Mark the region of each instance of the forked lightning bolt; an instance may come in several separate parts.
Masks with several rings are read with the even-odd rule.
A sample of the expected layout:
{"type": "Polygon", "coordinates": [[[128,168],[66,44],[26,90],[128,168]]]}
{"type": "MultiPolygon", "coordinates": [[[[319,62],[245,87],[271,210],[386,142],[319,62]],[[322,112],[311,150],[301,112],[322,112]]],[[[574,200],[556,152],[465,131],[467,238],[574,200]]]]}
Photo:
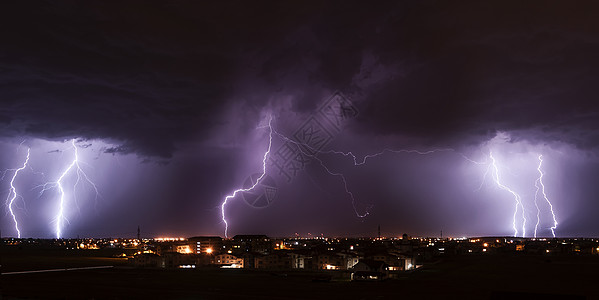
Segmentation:
{"type": "Polygon", "coordinates": [[[540,220],[540,210],[537,204],[537,199],[540,193],[549,206],[552,217],[553,225],[550,229],[554,238],[555,238],[555,230],[558,224],[556,220],[556,216],[554,212],[553,206],[546,195],[545,188],[543,181],[544,172],[542,170],[542,164],[543,162],[542,155],[538,156],[539,163],[537,169],[539,173],[539,178],[535,182],[536,191],[535,196],[535,205],[537,205],[537,223],[535,227],[535,231],[534,235],[535,239],[537,235],[537,230],[540,220]]]}
{"type": "MultiPolygon", "coordinates": [[[[244,192],[253,190],[260,182],[266,174],[266,162],[271,150],[273,132],[284,141],[295,145],[301,154],[317,161],[320,165],[329,175],[338,177],[342,180],[345,191],[351,200],[356,216],[363,218],[369,215],[370,206],[366,209],[364,213],[360,213],[357,208],[357,203],[353,193],[350,191],[346,177],[341,173],[332,171],[321,158],[317,157],[318,154],[334,154],[352,158],[354,166],[360,166],[366,164],[367,160],[373,158],[380,156],[386,153],[428,155],[441,152],[454,152],[469,162],[479,165],[488,165],[479,189],[481,188],[489,172],[492,171],[492,177],[495,183],[499,188],[508,192],[514,197],[515,203],[515,208],[513,216],[513,222],[514,236],[518,236],[520,232],[517,225],[517,218],[521,210],[522,222],[521,235],[525,238],[527,218],[525,210],[521,196],[509,187],[503,184],[500,178],[498,165],[496,160],[491,152],[489,154],[490,161],[478,162],[455,150],[450,148],[443,148],[428,150],[418,150],[404,149],[396,150],[388,148],[373,154],[367,154],[360,159],[351,152],[346,152],[331,150],[324,151],[313,148],[309,145],[298,142],[274,130],[271,123],[272,117],[268,122],[269,134],[269,141],[268,148],[263,157],[263,167],[262,174],[251,187],[244,189],[237,189],[231,194],[225,197],[221,205],[221,213],[222,219],[225,224],[225,237],[228,237],[228,223],[225,216],[225,207],[229,200],[237,196],[238,192],[244,192]]],[[[535,195],[535,204],[538,208],[536,198],[540,193],[549,205],[553,218],[553,225],[551,228],[552,234],[555,236],[554,230],[557,226],[553,207],[546,194],[542,180],[544,174],[541,169],[542,163],[542,156],[539,156],[539,163],[538,170],[540,175],[535,184],[537,187],[537,195],[535,195]]],[[[535,229],[535,238],[539,222],[538,220],[535,229]]]]}
{"type": "Polygon", "coordinates": [[[487,162],[479,162],[471,159],[465,155],[450,148],[442,148],[427,150],[403,149],[398,150],[386,148],[379,152],[365,155],[359,160],[351,151],[347,152],[332,150],[323,151],[312,147],[309,145],[297,142],[275,131],[276,134],[289,143],[295,144],[302,154],[318,161],[325,171],[330,175],[340,177],[344,185],[345,191],[351,199],[354,211],[357,217],[363,218],[369,215],[369,211],[372,207],[372,205],[367,207],[364,213],[360,213],[357,208],[357,202],[353,194],[349,189],[347,181],[345,177],[342,173],[331,171],[326,165],[323,160],[317,157],[316,154],[334,154],[352,158],[354,166],[360,166],[366,164],[368,159],[377,157],[387,153],[403,154],[404,153],[408,154],[429,155],[441,152],[454,152],[469,162],[480,165],[481,164],[487,164],[487,162]],[[308,153],[302,149],[304,147],[308,149],[315,154],[308,153]]]}
{"type": "Polygon", "coordinates": [[[525,237],[525,231],[526,219],[521,197],[520,195],[508,187],[501,183],[499,175],[499,170],[495,159],[491,153],[488,154],[491,160],[491,165],[493,169],[493,178],[495,182],[499,188],[509,192],[513,195],[516,203],[516,205],[513,217],[513,221],[514,237],[518,236],[518,232],[516,218],[520,207],[522,210],[522,217],[523,221],[522,226],[522,237],[525,237]]]}
{"type": "Polygon", "coordinates": [[[364,218],[370,214],[369,210],[373,207],[369,206],[366,208],[364,213],[360,213],[357,208],[357,202],[355,198],[353,193],[349,189],[348,184],[346,178],[343,173],[335,172],[331,171],[326,165],[323,160],[317,157],[315,153],[331,153],[344,154],[341,152],[319,151],[315,149],[308,145],[300,143],[289,138],[284,135],[279,133],[275,131],[275,132],[281,139],[285,141],[293,144],[297,146],[298,150],[304,155],[313,159],[317,160],[321,166],[329,175],[338,177],[342,180],[346,194],[350,197],[354,211],[357,217],[364,218]],[[304,151],[300,145],[308,148],[312,150],[315,154],[311,154],[304,151]]]}
{"type": "Polygon", "coordinates": [[[221,214],[222,220],[225,225],[224,235],[226,239],[228,236],[228,223],[226,219],[225,212],[225,207],[228,201],[229,200],[236,197],[238,193],[250,191],[254,189],[261,181],[266,174],[266,162],[271,150],[272,142],[272,137],[273,131],[271,123],[272,121],[272,116],[268,120],[269,136],[269,141],[267,150],[264,154],[262,162],[262,173],[251,187],[244,189],[238,189],[234,191],[229,195],[227,195],[221,205],[221,214]]]}
{"type": "Polygon", "coordinates": [[[21,239],[21,234],[16,216],[13,207],[17,198],[20,197],[14,184],[15,180],[17,177],[19,172],[26,168],[29,160],[30,154],[30,150],[28,147],[26,158],[21,168],[15,169],[9,169],[14,172],[10,182],[10,187],[6,202],[15,225],[15,229],[17,233],[17,237],[21,239]]]}
{"type": "Polygon", "coordinates": [[[62,233],[63,221],[69,221],[65,216],[64,210],[66,201],[66,194],[63,181],[67,174],[69,174],[72,169],[76,169],[77,178],[73,186],[73,198],[76,205],[76,187],[82,178],[92,186],[95,192],[96,197],[99,195],[98,190],[96,186],[89,178],[82,168],[81,169],[78,153],[78,149],[75,143],[75,139],[71,139],[71,143],[74,151],[74,156],[73,160],[65,170],[55,182],[49,182],[42,185],[43,188],[40,194],[42,194],[46,191],[53,188],[57,188],[60,195],[59,206],[57,214],[55,218],[56,224],[55,230],[57,238],[62,238],[62,233]]]}
{"type": "Polygon", "coordinates": [[[455,149],[447,148],[443,148],[427,150],[401,149],[397,150],[386,148],[379,152],[372,154],[366,154],[360,161],[351,151],[347,152],[332,150],[322,151],[314,148],[309,145],[297,142],[275,131],[276,134],[289,143],[295,144],[302,154],[318,161],[325,171],[330,175],[340,177],[344,185],[345,191],[348,194],[352,201],[353,208],[357,217],[363,218],[369,215],[369,211],[372,207],[372,205],[366,208],[365,212],[361,214],[357,208],[357,202],[353,194],[349,189],[345,176],[341,173],[331,171],[322,160],[315,155],[318,154],[334,154],[352,158],[353,160],[354,166],[360,166],[365,164],[368,159],[380,156],[388,152],[398,154],[406,153],[409,154],[428,155],[443,152],[452,152],[456,153],[469,162],[476,164],[485,164],[485,162],[478,162],[473,160],[461,153],[456,151],[455,149]],[[310,154],[303,150],[304,147],[309,149],[316,154],[310,154]]]}

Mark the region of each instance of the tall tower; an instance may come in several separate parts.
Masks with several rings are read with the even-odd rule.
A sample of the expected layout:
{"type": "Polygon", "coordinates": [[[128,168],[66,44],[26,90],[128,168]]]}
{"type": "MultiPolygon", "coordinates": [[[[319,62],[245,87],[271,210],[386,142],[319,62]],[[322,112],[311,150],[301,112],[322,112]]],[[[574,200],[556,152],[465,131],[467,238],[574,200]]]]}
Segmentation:
{"type": "Polygon", "coordinates": [[[382,238],[381,237],[380,223],[378,226],[378,239],[382,238]]]}
{"type": "Polygon", "coordinates": [[[137,233],[137,237],[138,241],[141,241],[140,236],[140,227],[138,224],[137,233]]]}

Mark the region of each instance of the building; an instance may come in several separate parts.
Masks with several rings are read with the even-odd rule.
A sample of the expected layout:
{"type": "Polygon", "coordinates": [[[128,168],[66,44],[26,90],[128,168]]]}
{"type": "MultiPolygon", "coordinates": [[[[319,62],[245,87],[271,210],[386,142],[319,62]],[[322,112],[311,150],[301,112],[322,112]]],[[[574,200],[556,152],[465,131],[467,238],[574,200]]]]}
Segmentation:
{"type": "Polygon", "coordinates": [[[238,257],[231,254],[219,254],[214,256],[213,264],[218,265],[222,267],[241,268],[245,267],[244,266],[244,261],[243,257],[238,257]]]}
{"type": "Polygon", "coordinates": [[[176,252],[167,252],[160,255],[145,253],[139,254],[134,256],[131,260],[132,265],[135,267],[144,268],[164,268],[168,269],[187,268],[195,268],[197,263],[197,258],[192,255],[187,255],[176,252]]]}
{"type": "Polygon", "coordinates": [[[384,262],[388,267],[390,271],[403,271],[413,269],[414,264],[412,258],[401,254],[385,253],[376,253],[378,254],[369,255],[365,257],[367,259],[384,262]]]}
{"type": "Polygon", "coordinates": [[[288,255],[291,259],[292,263],[291,268],[296,269],[304,269],[307,267],[306,262],[310,260],[311,256],[304,254],[296,252],[289,252],[288,255]]]}
{"type": "Polygon", "coordinates": [[[190,247],[192,252],[198,254],[202,253],[206,253],[210,254],[212,253],[216,254],[220,253],[223,246],[223,238],[216,236],[199,236],[195,237],[188,238],[188,243],[190,247]]]}
{"type": "Polygon", "coordinates": [[[360,260],[352,269],[351,281],[361,281],[382,280],[388,278],[388,266],[382,261],[373,260],[369,259],[360,260]]]}
{"type": "Polygon", "coordinates": [[[256,260],[256,256],[262,256],[259,254],[252,253],[250,252],[246,252],[248,253],[243,253],[242,260],[243,258],[243,264],[244,268],[248,269],[252,269],[256,268],[255,264],[256,260]]]}
{"type": "Polygon", "coordinates": [[[332,252],[327,252],[329,253],[314,255],[312,258],[312,267],[316,269],[338,270],[346,268],[347,262],[345,262],[344,258],[336,253],[332,252]]]}
{"type": "Polygon", "coordinates": [[[254,252],[256,253],[267,254],[273,251],[273,243],[270,238],[265,235],[237,235],[232,238],[233,243],[233,247],[243,252],[254,252]]]}
{"type": "Polygon", "coordinates": [[[184,245],[177,245],[176,248],[176,252],[183,254],[190,254],[194,253],[192,249],[193,249],[190,245],[186,244],[184,245]]]}
{"type": "Polygon", "coordinates": [[[159,255],[155,254],[146,253],[142,253],[142,254],[135,255],[134,257],[130,259],[131,264],[135,267],[142,268],[159,268],[161,265],[161,258],[159,255]]]}
{"type": "Polygon", "coordinates": [[[186,255],[176,252],[170,252],[164,253],[161,257],[161,262],[160,267],[169,269],[184,268],[195,268],[196,259],[190,255],[186,255]]]}
{"type": "Polygon", "coordinates": [[[292,257],[291,257],[285,253],[273,253],[268,255],[256,255],[254,259],[256,260],[254,264],[255,268],[260,269],[292,269],[292,257]]]}
{"type": "Polygon", "coordinates": [[[360,257],[355,254],[351,253],[341,253],[337,254],[341,257],[343,264],[343,265],[341,269],[345,270],[349,270],[353,268],[359,261],[360,257]]]}
{"type": "Polygon", "coordinates": [[[157,254],[161,255],[164,253],[172,252],[176,252],[185,253],[183,252],[185,248],[189,248],[188,246],[188,242],[183,240],[179,241],[173,241],[169,240],[167,241],[159,241],[155,243],[156,251],[157,254]]]}

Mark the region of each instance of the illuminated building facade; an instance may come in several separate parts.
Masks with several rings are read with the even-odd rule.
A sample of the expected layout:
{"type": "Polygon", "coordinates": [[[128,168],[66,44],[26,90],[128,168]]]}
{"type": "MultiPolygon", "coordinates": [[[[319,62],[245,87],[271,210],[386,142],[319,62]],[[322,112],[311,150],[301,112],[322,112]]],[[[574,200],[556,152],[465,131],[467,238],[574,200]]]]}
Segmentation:
{"type": "Polygon", "coordinates": [[[223,246],[223,238],[216,236],[199,236],[197,237],[192,237],[188,239],[188,243],[193,253],[199,254],[204,253],[212,254],[216,254],[220,253],[223,246]]]}

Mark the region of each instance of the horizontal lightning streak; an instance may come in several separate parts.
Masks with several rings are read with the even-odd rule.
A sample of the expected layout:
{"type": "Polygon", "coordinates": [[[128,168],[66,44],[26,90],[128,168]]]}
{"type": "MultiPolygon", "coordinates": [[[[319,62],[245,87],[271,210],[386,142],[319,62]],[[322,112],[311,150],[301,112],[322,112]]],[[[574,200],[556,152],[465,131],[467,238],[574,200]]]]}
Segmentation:
{"type": "MultiPolygon", "coordinates": [[[[303,144],[295,141],[276,131],[273,132],[283,140],[296,145],[300,152],[305,155],[318,161],[321,166],[329,175],[338,177],[342,180],[346,194],[350,197],[354,211],[357,217],[364,218],[370,214],[369,210],[373,207],[369,205],[365,210],[365,212],[361,214],[357,209],[357,202],[353,193],[349,189],[347,181],[344,174],[338,172],[334,172],[329,169],[323,161],[314,154],[306,153],[299,145],[305,146],[311,149],[314,149],[308,145],[303,144]]],[[[323,153],[325,152],[314,151],[317,153],[323,153]]]]}
{"type": "Polygon", "coordinates": [[[363,218],[369,215],[369,211],[373,206],[369,206],[364,214],[360,214],[357,209],[357,203],[353,193],[349,189],[346,177],[341,173],[331,171],[322,160],[315,155],[318,154],[334,154],[352,158],[355,167],[356,166],[364,165],[368,159],[377,157],[389,152],[398,154],[405,153],[409,154],[428,155],[440,152],[453,152],[470,162],[476,164],[488,164],[485,162],[479,162],[471,159],[465,155],[450,148],[443,148],[427,150],[401,149],[397,150],[386,148],[379,152],[372,154],[366,154],[359,162],[356,155],[355,155],[350,151],[346,152],[333,150],[321,151],[309,145],[295,141],[276,131],[274,132],[285,141],[289,142],[297,146],[301,153],[311,158],[316,159],[326,172],[331,175],[340,177],[344,185],[345,191],[349,196],[351,198],[354,211],[358,217],[363,218]],[[306,153],[300,145],[314,152],[314,154],[306,153]]]}
{"type": "Polygon", "coordinates": [[[427,155],[436,153],[441,152],[452,152],[456,153],[466,160],[472,163],[477,164],[486,164],[486,162],[478,162],[473,160],[461,153],[456,151],[455,149],[447,148],[442,148],[427,150],[403,149],[398,150],[386,148],[379,152],[372,154],[368,154],[362,157],[361,161],[358,161],[357,156],[352,153],[351,151],[347,152],[331,150],[327,151],[320,152],[320,153],[327,154],[331,153],[334,154],[339,154],[345,156],[351,156],[353,160],[355,166],[364,165],[368,159],[377,157],[382,155],[388,152],[398,154],[406,153],[409,154],[427,155]]]}

